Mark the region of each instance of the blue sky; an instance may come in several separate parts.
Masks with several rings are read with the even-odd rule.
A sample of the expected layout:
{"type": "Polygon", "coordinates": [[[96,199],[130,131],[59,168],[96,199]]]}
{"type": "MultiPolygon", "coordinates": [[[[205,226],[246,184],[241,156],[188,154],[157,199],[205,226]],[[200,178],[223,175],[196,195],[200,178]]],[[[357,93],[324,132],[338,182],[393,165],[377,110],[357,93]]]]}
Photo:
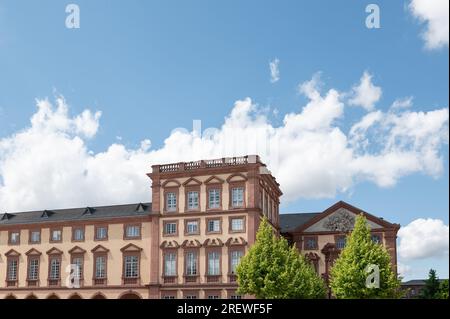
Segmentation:
{"type": "MultiPolygon", "coordinates": [[[[79,5],[81,14],[81,29],[67,29],[65,25],[67,1],[4,1],[0,2],[0,139],[5,141],[28,129],[31,117],[37,112],[35,99],[47,99],[53,104],[56,96],[62,95],[70,106],[69,113],[74,116],[86,109],[102,112],[94,137],[82,140],[93,155],[106,152],[112,144],[119,143],[127,149],[139,149],[142,140],[151,139],[151,149],[163,148],[173,129],[179,127],[192,128],[193,119],[201,119],[203,127],[220,127],[231,111],[235,102],[250,97],[253,103],[266,110],[268,119],[273,127],[282,126],[284,114],[299,112],[309,101],[297,88],[320,71],[323,95],[331,88],[347,93],[357,84],[365,71],[371,74],[372,83],[382,89],[382,94],[376,103],[376,109],[387,113],[395,99],[413,96],[413,103],[408,112],[428,112],[449,107],[448,44],[429,49],[422,35],[428,22],[421,23],[408,7],[411,1],[376,1],[381,11],[381,29],[369,29],[365,27],[367,1],[136,1],[71,1],[79,5]],[[270,80],[269,63],[278,58],[280,79],[273,84],[270,80]]],[[[448,226],[449,199],[448,144],[445,140],[436,147],[443,168],[435,175],[424,169],[417,169],[396,179],[393,185],[384,187],[365,179],[351,184],[347,190],[319,198],[302,197],[283,202],[282,212],[305,212],[322,210],[341,199],[392,222],[405,226],[420,218],[440,220],[448,226]]],[[[448,239],[442,239],[444,249],[432,255],[402,260],[409,268],[405,278],[424,277],[430,267],[437,268],[440,277],[448,277],[448,239]]],[[[336,120],[344,134],[368,112],[363,107],[346,107],[345,116],[336,120]]],[[[55,205],[77,204],[76,198],[65,202],[49,202],[55,205]]],[[[9,180],[5,174],[0,174],[4,189],[9,180]]],[[[32,203],[44,203],[37,192],[32,203]]],[[[19,204],[8,202],[7,207],[23,209],[19,204]]],[[[0,159],[7,162],[6,145],[0,159]]],[[[98,202],[108,200],[100,196],[98,202]]]]}

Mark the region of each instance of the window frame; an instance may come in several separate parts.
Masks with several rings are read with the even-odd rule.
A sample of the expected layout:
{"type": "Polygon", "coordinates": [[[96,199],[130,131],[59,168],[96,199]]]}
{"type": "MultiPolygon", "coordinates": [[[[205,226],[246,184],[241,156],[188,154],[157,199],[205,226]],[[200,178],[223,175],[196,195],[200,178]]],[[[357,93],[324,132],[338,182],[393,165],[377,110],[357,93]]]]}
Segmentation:
{"type": "Polygon", "coordinates": [[[40,244],[41,243],[42,235],[42,230],[39,228],[32,228],[34,229],[29,229],[28,236],[28,243],[29,245],[33,245],[40,244]],[[38,234],[39,232],[39,241],[32,241],[32,234],[37,232],[38,234]]]}
{"type": "Polygon", "coordinates": [[[184,219],[184,235],[187,236],[200,235],[200,218],[195,218],[197,219],[184,219]],[[188,229],[187,224],[191,222],[196,222],[197,224],[197,231],[195,232],[188,232],[188,229]]]}
{"type": "Polygon", "coordinates": [[[206,187],[206,198],[207,196],[206,205],[207,206],[206,209],[208,211],[218,211],[222,210],[223,202],[223,190],[222,183],[216,183],[212,184],[208,184],[206,187]],[[212,190],[218,190],[219,192],[219,203],[218,207],[211,207],[209,198],[210,200],[209,192],[212,190]]]}
{"type": "Polygon", "coordinates": [[[318,250],[318,236],[316,235],[314,236],[304,236],[303,241],[303,250],[318,250]],[[312,248],[308,247],[308,240],[313,240],[315,241],[315,245],[314,248],[312,248]]]}
{"type": "Polygon", "coordinates": [[[19,229],[8,230],[8,245],[15,246],[20,245],[21,239],[21,230],[19,229]],[[12,234],[14,234],[17,233],[18,235],[18,240],[15,242],[12,241],[12,234]]]}
{"type": "Polygon", "coordinates": [[[28,255],[27,258],[27,278],[28,286],[30,282],[39,282],[40,268],[41,264],[40,259],[40,255],[28,255]],[[31,262],[37,260],[38,262],[36,274],[36,278],[31,278],[31,262]]]}
{"type": "Polygon", "coordinates": [[[228,217],[229,223],[229,233],[245,233],[246,231],[246,216],[244,215],[240,216],[230,216],[228,217]],[[238,219],[242,220],[242,229],[240,230],[233,230],[232,228],[232,224],[233,220],[238,220],[238,219]]]}
{"type": "Polygon", "coordinates": [[[71,241],[74,242],[84,242],[86,238],[85,230],[85,226],[83,225],[81,226],[72,226],[72,236],[71,241]],[[82,232],[82,239],[76,239],[75,236],[77,230],[81,230],[82,232]]]}
{"type": "Polygon", "coordinates": [[[63,240],[63,227],[51,227],[49,231],[49,243],[61,243],[63,240]],[[61,235],[59,240],[53,240],[53,232],[55,231],[60,231],[61,235]]]}
{"type": "Polygon", "coordinates": [[[122,279],[126,280],[127,279],[135,279],[139,280],[141,277],[141,253],[139,252],[134,252],[136,251],[130,252],[124,251],[122,254],[123,267],[122,268],[122,279]],[[127,266],[126,261],[128,257],[136,257],[137,259],[137,276],[129,277],[127,277],[127,272],[126,274],[127,268],[126,269],[127,266]]]}
{"type": "Polygon", "coordinates": [[[163,212],[169,214],[178,213],[179,211],[179,186],[172,186],[168,187],[164,187],[163,196],[164,203],[164,207],[163,212]],[[168,210],[168,197],[167,197],[169,193],[174,193],[175,195],[176,202],[175,209],[171,210],[168,210]]]}
{"type": "Polygon", "coordinates": [[[205,276],[208,277],[221,277],[222,275],[222,251],[221,247],[207,247],[209,248],[205,248],[205,276]],[[218,254],[218,266],[219,266],[217,274],[211,274],[210,271],[209,255],[211,254],[214,253],[218,254]]]}
{"type": "Polygon", "coordinates": [[[163,237],[177,237],[179,232],[179,221],[177,220],[164,220],[163,223],[163,237]],[[168,233],[166,232],[166,228],[168,224],[175,224],[176,230],[175,228],[175,233],[168,233]]]}
{"type": "Polygon", "coordinates": [[[162,276],[163,278],[170,277],[178,277],[178,253],[177,249],[173,248],[169,248],[171,249],[164,249],[163,252],[162,260],[163,262],[162,268],[163,272],[162,276]],[[175,269],[175,274],[167,274],[166,271],[167,271],[166,264],[166,256],[171,255],[172,253],[175,257],[175,264],[174,271],[175,269]]]}
{"type": "Polygon", "coordinates": [[[236,276],[236,274],[232,269],[232,253],[234,252],[238,252],[242,253],[241,258],[245,255],[245,248],[242,246],[232,246],[228,248],[228,275],[235,276],[236,276]]]}
{"type": "Polygon", "coordinates": [[[196,278],[198,278],[200,274],[199,263],[200,252],[198,248],[191,248],[189,249],[185,249],[184,252],[184,267],[183,273],[185,277],[196,278]],[[196,274],[188,274],[187,272],[187,268],[188,264],[187,255],[191,253],[194,253],[195,255],[196,270],[196,274]]]}
{"type": "Polygon", "coordinates": [[[20,255],[15,255],[11,256],[7,256],[6,261],[7,265],[6,270],[6,277],[7,287],[18,287],[19,279],[20,255]],[[15,279],[10,279],[9,274],[10,276],[11,266],[10,262],[15,262],[16,264],[15,275],[15,279]],[[9,284],[10,282],[14,282],[14,286],[9,284]]]}
{"type": "Polygon", "coordinates": [[[100,252],[94,252],[93,255],[93,286],[97,286],[101,284],[95,284],[95,280],[104,280],[104,284],[101,285],[107,285],[108,275],[108,252],[102,252],[104,251],[100,252]],[[105,261],[104,266],[104,277],[97,277],[97,258],[101,258],[99,257],[103,257],[105,261]]]}
{"type": "Polygon", "coordinates": [[[109,229],[108,224],[97,224],[99,225],[94,225],[94,241],[107,241],[108,239],[108,231],[109,229]],[[97,232],[99,228],[105,228],[106,230],[106,234],[105,238],[98,238],[97,233],[97,232]]]}
{"type": "Polygon", "coordinates": [[[205,219],[205,234],[222,234],[222,217],[210,217],[205,219]],[[214,220],[218,220],[219,222],[219,230],[217,231],[209,231],[209,222],[214,220]]]}
{"type": "Polygon", "coordinates": [[[185,212],[197,212],[201,211],[201,196],[200,185],[196,185],[198,186],[186,186],[184,187],[185,193],[185,212]],[[198,204],[196,208],[189,208],[189,198],[188,196],[190,192],[196,192],[198,197],[198,204]]]}
{"type": "Polygon", "coordinates": [[[244,181],[240,182],[230,182],[229,185],[229,205],[228,205],[230,210],[243,209],[247,208],[246,207],[246,182],[244,181]],[[242,188],[243,192],[242,206],[234,206],[233,203],[233,189],[237,189],[235,188],[242,188]]]}
{"type": "Polygon", "coordinates": [[[125,223],[123,227],[123,239],[126,240],[138,240],[142,239],[142,224],[140,223],[125,223]],[[137,236],[128,236],[128,231],[127,231],[129,227],[138,227],[139,235],[137,236]]]}

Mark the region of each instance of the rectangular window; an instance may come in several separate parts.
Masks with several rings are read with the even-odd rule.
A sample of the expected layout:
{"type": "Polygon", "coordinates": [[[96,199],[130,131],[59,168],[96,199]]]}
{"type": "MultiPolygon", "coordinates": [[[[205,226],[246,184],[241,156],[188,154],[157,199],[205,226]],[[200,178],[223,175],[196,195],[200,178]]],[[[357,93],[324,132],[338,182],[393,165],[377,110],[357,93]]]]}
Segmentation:
{"type": "Polygon", "coordinates": [[[192,220],[194,221],[187,221],[186,224],[186,233],[189,234],[197,234],[199,231],[198,225],[198,221],[196,220],[192,220]]]}
{"type": "Polygon", "coordinates": [[[235,250],[237,251],[231,251],[230,257],[231,259],[230,265],[231,269],[230,270],[232,274],[235,274],[236,272],[236,268],[240,261],[243,255],[243,252],[239,250],[235,250]]]}
{"type": "Polygon", "coordinates": [[[126,226],[126,238],[136,238],[140,237],[140,227],[137,225],[128,225],[130,226],[126,226]]]}
{"type": "Polygon", "coordinates": [[[167,211],[176,211],[177,209],[177,200],[176,193],[174,192],[170,192],[166,194],[166,203],[167,211]]]}
{"type": "Polygon", "coordinates": [[[97,256],[95,259],[95,278],[98,279],[102,279],[106,278],[106,257],[104,256],[97,256]]]}
{"type": "Polygon", "coordinates": [[[197,296],[195,295],[187,295],[186,294],[185,299],[197,299],[197,296]]]}
{"type": "Polygon", "coordinates": [[[20,232],[16,231],[12,232],[10,232],[10,236],[9,241],[10,244],[20,244],[20,232]]]}
{"type": "Polygon", "coordinates": [[[175,296],[173,295],[164,295],[163,294],[162,299],[175,299],[175,296]]]}
{"type": "Polygon", "coordinates": [[[336,239],[336,246],[338,249],[342,249],[345,248],[346,244],[346,237],[342,236],[341,236],[336,239]]]}
{"type": "Polygon", "coordinates": [[[219,299],[219,296],[217,295],[208,295],[208,299],[219,299]]]}
{"type": "Polygon", "coordinates": [[[74,257],[72,260],[72,266],[73,264],[75,268],[74,275],[75,278],[82,279],[83,277],[83,258],[81,257],[74,257]]]}
{"type": "Polygon", "coordinates": [[[232,295],[231,294],[230,299],[241,299],[243,298],[239,295],[232,295]]]}
{"type": "Polygon", "coordinates": [[[379,244],[381,243],[381,236],[379,235],[371,235],[371,238],[374,243],[379,244]]]}
{"type": "Polygon", "coordinates": [[[125,278],[138,278],[139,276],[139,257],[137,256],[125,256],[125,275],[124,273],[125,278]]]}
{"type": "Polygon", "coordinates": [[[10,259],[8,262],[7,277],[9,282],[10,281],[17,281],[18,260],[19,259],[10,259]]]}
{"type": "Polygon", "coordinates": [[[98,240],[103,240],[107,239],[107,227],[105,226],[98,226],[100,227],[96,227],[95,235],[95,239],[98,240]]]}
{"type": "Polygon", "coordinates": [[[208,192],[208,207],[211,209],[215,209],[220,208],[220,189],[210,189],[208,192]]]}
{"type": "Polygon", "coordinates": [[[212,232],[220,232],[220,220],[218,219],[211,219],[213,220],[208,220],[207,229],[209,233],[212,232]]]}
{"type": "Polygon", "coordinates": [[[314,237],[309,237],[305,238],[305,248],[309,250],[313,250],[317,249],[317,239],[314,237]]]}
{"type": "Polygon", "coordinates": [[[37,258],[31,258],[29,261],[28,275],[28,279],[31,280],[38,280],[39,270],[39,259],[37,258]]]}
{"type": "Polygon", "coordinates": [[[164,255],[164,265],[165,273],[164,271],[165,276],[176,276],[176,253],[172,252],[173,253],[168,253],[164,255]]]}
{"type": "Polygon", "coordinates": [[[31,231],[30,234],[30,243],[39,243],[40,241],[40,231],[31,231]]]}
{"type": "Polygon", "coordinates": [[[84,239],[84,229],[82,228],[77,228],[73,229],[73,240],[76,241],[83,241],[84,239]]]}
{"type": "Polygon", "coordinates": [[[188,210],[195,210],[199,208],[199,192],[197,191],[189,191],[187,194],[188,206],[188,210]]]}
{"type": "Polygon", "coordinates": [[[60,278],[60,259],[58,258],[51,258],[50,261],[50,272],[49,276],[51,280],[59,280],[60,278]]]}
{"type": "Polygon", "coordinates": [[[209,252],[208,255],[208,275],[214,276],[220,274],[220,256],[219,252],[209,252]]]}
{"type": "Polygon", "coordinates": [[[62,230],[58,229],[59,230],[52,230],[51,233],[51,241],[53,242],[57,242],[62,240],[62,230]]]}
{"type": "Polygon", "coordinates": [[[197,254],[194,252],[187,252],[186,255],[186,275],[190,276],[197,275],[197,254]]]}
{"type": "Polygon", "coordinates": [[[242,218],[234,218],[232,219],[231,220],[231,231],[243,231],[244,229],[244,219],[242,218]]]}
{"type": "Polygon", "coordinates": [[[233,188],[232,189],[232,207],[243,207],[244,205],[244,188],[242,187],[235,187],[233,188]]]}
{"type": "Polygon", "coordinates": [[[177,233],[177,223],[173,222],[169,222],[171,223],[165,223],[164,232],[167,235],[172,235],[177,233]]]}

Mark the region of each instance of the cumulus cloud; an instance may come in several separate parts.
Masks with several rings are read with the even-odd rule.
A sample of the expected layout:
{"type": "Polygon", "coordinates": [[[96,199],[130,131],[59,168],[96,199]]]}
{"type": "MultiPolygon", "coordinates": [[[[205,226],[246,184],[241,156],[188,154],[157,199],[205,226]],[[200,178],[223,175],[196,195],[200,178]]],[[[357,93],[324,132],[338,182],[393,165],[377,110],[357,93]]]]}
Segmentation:
{"type": "Polygon", "coordinates": [[[431,49],[436,49],[444,47],[448,47],[449,41],[449,0],[412,0],[409,5],[409,9],[413,15],[422,22],[426,24],[426,27],[422,34],[423,40],[424,38],[426,48],[431,49]]]}
{"type": "Polygon", "coordinates": [[[279,62],[280,62],[278,58],[275,58],[274,60],[269,63],[271,79],[271,83],[274,83],[280,80],[279,62]]]}
{"type": "Polygon", "coordinates": [[[412,106],[413,104],[413,98],[411,95],[410,97],[406,97],[397,99],[392,103],[391,108],[392,109],[397,109],[408,108],[412,106]]]}
{"type": "Polygon", "coordinates": [[[376,103],[381,98],[382,92],[382,88],[375,86],[372,82],[372,75],[366,71],[361,78],[359,84],[354,86],[352,90],[351,97],[349,100],[349,105],[360,106],[369,111],[373,110],[376,103]]]}
{"type": "Polygon", "coordinates": [[[151,140],[144,140],[139,147],[128,149],[118,140],[104,151],[94,152],[88,149],[87,140],[94,138],[99,127],[100,113],[87,110],[80,115],[70,116],[66,101],[59,97],[53,105],[47,100],[37,100],[37,110],[31,119],[30,125],[17,133],[0,139],[0,207],[7,211],[147,201],[152,197],[147,174],[153,164],[165,163],[250,154],[259,154],[280,183],[284,193],[283,202],[301,198],[332,198],[339,192],[346,192],[360,182],[372,182],[381,187],[393,186],[401,177],[418,172],[439,177],[443,170],[442,148],[448,141],[448,107],[427,112],[413,112],[407,109],[400,109],[396,112],[373,111],[356,120],[348,131],[341,128],[345,118],[345,94],[332,88],[322,93],[319,74],[299,86],[300,91],[309,101],[295,112],[284,114],[282,124],[274,125],[269,110],[260,107],[249,98],[236,101],[230,112],[220,127],[201,130],[176,129],[165,139],[162,148],[152,148],[151,140]]]}
{"type": "Polygon", "coordinates": [[[444,224],[443,220],[427,218],[429,219],[420,218],[413,221],[406,226],[401,228],[398,233],[398,236],[400,240],[398,249],[399,251],[399,256],[404,259],[421,259],[433,257],[443,257],[448,258],[449,248],[449,226],[444,224]]]}

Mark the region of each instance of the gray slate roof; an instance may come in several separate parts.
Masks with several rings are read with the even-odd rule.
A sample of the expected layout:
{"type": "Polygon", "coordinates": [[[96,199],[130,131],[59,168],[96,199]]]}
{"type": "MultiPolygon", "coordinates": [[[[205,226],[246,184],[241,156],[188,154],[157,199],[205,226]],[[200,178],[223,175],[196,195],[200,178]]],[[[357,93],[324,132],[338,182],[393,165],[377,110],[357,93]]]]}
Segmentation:
{"type": "Polygon", "coordinates": [[[298,227],[306,223],[313,218],[322,213],[316,212],[314,213],[298,213],[280,214],[280,224],[281,232],[284,233],[292,231],[298,227]]]}
{"type": "MultiPolygon", "coordinates": [[[[401,283],[402,286],[408,286],[412,285],[415,286],[419,286],[423,285],[424,287],[426,279],[413,279],[415,280],[411,280],[404,282],[401,283]]],[[[447,279],[438,279],[439,282],[442,282],[447,279]]]]}
{"type": "Polygon", "coordinates": [[[0,214],[0,225],[14,225],[36,223],[41,223],[69,221],[92,220],[111,218],[145,216],[150,214],[152,209],[151,203],[137,203],[133,204],[104,206],[77,208],[63,209],[14,213],[10,213],[0,214]]]}

